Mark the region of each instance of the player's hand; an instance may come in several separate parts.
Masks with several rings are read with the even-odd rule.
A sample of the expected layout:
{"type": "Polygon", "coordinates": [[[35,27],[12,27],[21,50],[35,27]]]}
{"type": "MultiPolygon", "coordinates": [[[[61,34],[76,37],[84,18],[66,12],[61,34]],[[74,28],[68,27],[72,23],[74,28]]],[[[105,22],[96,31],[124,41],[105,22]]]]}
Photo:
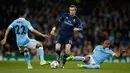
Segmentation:
{"type": "Polygon", "coordinates": [[[50,33],[51,35],[55,35],[55,33],[53,29],[50,33]]]}
{"type": "Polygon", "coordinates": [[[44,34],[43,36],[44,38],[48,38],[49,36],[44,34]]]}
{"type": "Polygon", "coordinates": [[[1,42],[2,46],[3,45],[6,43],[6,39],[3,39],[1,42]]]}
{"type": "Polygon", "coordinates": [[[122,53],[125,53],[126,51],[126,49],[120,49],[121,54],[122,53]]]}
{"type": "Polygon", "coordinates": [[[74,28],[74,31],[80,31],[80,29],[78,28],[74,28]]]}

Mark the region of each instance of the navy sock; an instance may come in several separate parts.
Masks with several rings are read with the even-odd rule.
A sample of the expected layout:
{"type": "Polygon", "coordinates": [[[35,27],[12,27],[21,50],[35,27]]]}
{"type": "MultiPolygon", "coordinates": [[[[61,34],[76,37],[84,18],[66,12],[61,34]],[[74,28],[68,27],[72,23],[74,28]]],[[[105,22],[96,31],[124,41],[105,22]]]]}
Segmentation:
{"type": "Polygon", "coordinates": [[[58,49],[56,52],[58,56],[59,58],[61,54],[61,53],[60,49],[59,51],[58,49]]]}
{"type": "Polygon", "coordinates": [[[64,66],[66,62],[66,58],[71,55],[65,53],[63,57],[63,63],[62,61],[63,65],[64,66]]]}
{"type": "Polygon", "coordinates": [[[56,52],[58,56],[57,55],[57,60],[59,64],[60,62],[60,60],[61,52],[62,51],[58,50],[56,52]]]}

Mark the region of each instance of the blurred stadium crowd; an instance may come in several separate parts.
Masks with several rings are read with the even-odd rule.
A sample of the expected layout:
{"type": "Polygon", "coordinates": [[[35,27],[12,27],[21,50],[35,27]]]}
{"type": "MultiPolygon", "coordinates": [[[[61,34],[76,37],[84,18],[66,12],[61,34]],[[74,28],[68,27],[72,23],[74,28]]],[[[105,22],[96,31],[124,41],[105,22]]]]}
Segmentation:
{"type": "MultiPolygon", "coordinates": [[[[45,55],[55,55],[54,47],[55,47],[56,36],[52,36],[49,34],[51,30],[51,29],[56,23],[58,19],[64,12],[68,12],[69,7],[71,4],[75,4],[78,8],[77,13],[77,17],[78,15],[81,20],[84,28],[84,30],[80,32],[75,32],[74,35],[72,50],[72,54],[76,55],[80,55],[91,54],[94,48],[97,44],[102,44],[104,40],[108,39],[112,41],[112,45],[111,48],[114,52],[118,52],[122,49],[126,50],[126,52],[121,56],[125,57],[129,56],[130,58],[130,2],[123,0],[15,0],[11,3],[6,3],[6,1],[0,4],[0,42],[3,38],[5,33],[5,31],[8,26],[14,19],[18,18],[18,12],[21,8],[25,8],[27,11],[28,15],[26,19],[29,20],[34,28],[41,32],[49,35],[49,39],[45,39],[30,32],[29,33],[29,37],[33,39],[35,39],[41,42],[44,46],[45,55]]],[[[15,34],[11,31],[8,37],[7,43],[4,46],[0,45],[0,53],[4,55],[19,55],[15,40],[15,34]]],[[[33,55],[36,51],[32,50],[31,50],[33,55]]]]}

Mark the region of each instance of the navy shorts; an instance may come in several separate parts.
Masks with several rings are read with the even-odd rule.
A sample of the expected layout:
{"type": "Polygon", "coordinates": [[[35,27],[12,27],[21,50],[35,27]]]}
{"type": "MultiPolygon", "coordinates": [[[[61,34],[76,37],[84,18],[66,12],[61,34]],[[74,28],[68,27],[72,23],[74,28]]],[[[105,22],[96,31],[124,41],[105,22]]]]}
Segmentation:
{"type": "Polygon", "coordinates": [[[72,44],[72,36],[65,37],[63,36],[58,35],[56,43],[58,43],[62,45],[68,44],[72,44]]]}

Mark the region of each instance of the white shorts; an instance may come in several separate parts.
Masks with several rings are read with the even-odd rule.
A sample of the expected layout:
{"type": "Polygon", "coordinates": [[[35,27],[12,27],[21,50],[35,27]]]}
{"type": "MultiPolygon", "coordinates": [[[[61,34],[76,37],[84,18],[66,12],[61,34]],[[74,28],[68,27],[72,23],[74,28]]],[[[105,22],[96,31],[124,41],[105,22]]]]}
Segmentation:
{"type": "Polygon", "coordinates": [[[33,39],[30,39],[30,42],[25,45],[25,47],[31,49],[35,49],[37,44],[41,45],[39,42],[33,39]]]}
{"type": "MultiPolygon", "coordinates": [[[[25,48],[32,49],[36,49],[36,45],[38,44],[41,45],[40,42],[39,42],[34,39],[30,39],[30,42],[23,46],[25,48]]],[[[24,48],[19,47],[19,50],[22,50],[24,48]]]]}
{"type": "Polygon", "coordinates": [[[93,58],[92,55],[87,55],[91,58],[90,59],[87,64],[92,64],[90,65],[96,64],[96,63],[93,58]]]}

